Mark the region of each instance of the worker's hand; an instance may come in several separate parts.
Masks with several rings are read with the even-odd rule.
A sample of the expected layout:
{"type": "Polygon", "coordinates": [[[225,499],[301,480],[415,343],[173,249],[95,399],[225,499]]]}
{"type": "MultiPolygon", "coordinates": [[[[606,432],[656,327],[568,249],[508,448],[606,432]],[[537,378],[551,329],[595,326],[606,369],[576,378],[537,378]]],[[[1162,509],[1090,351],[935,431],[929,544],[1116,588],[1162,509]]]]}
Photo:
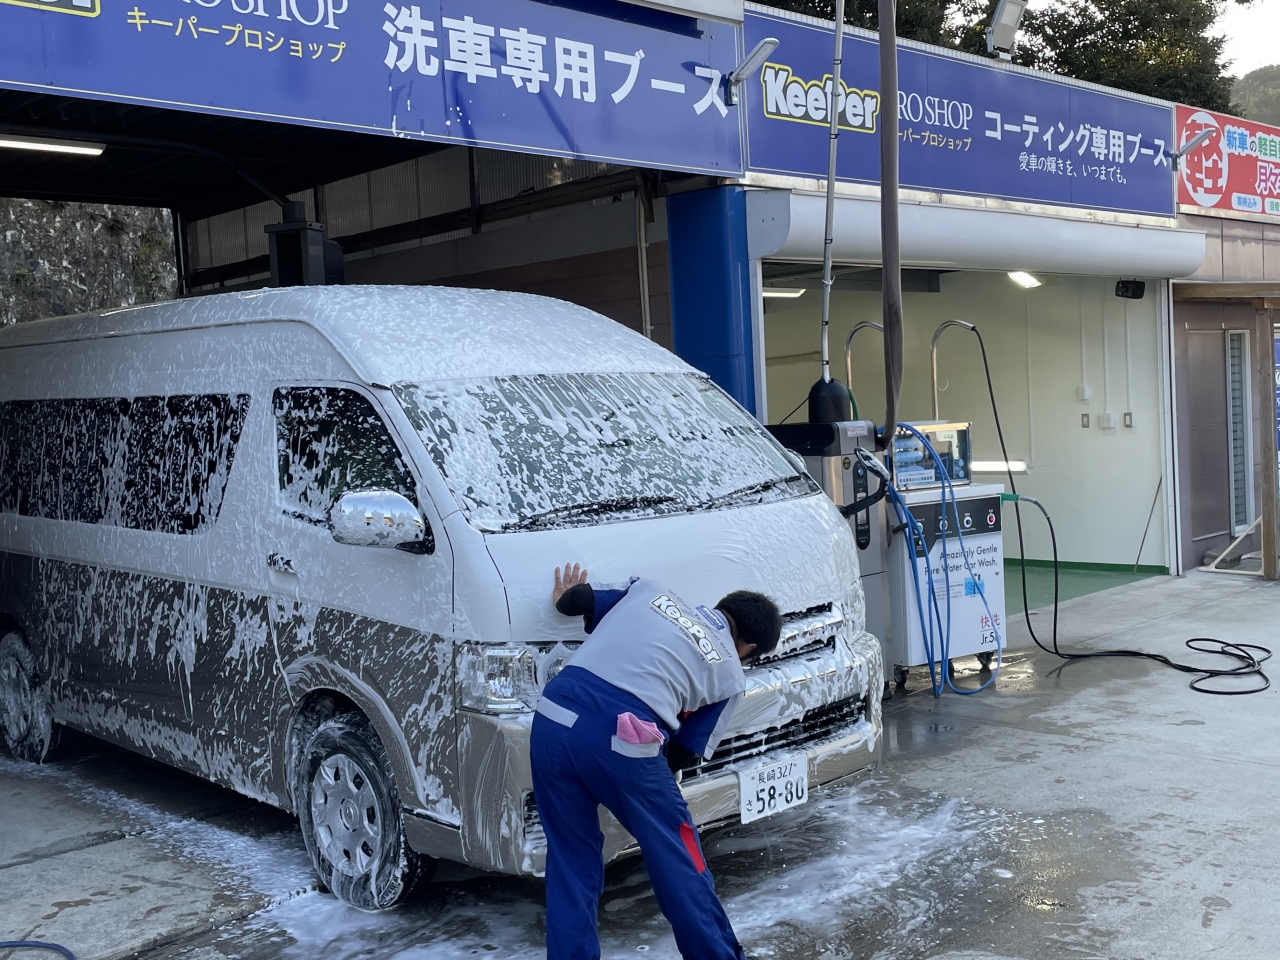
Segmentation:
{"type": "Polygon", "coordinates": [[[588,582],[588,571],[579,564],[575,563],[571,565],[567,562],[564,566],[564,573],[562,578],[560,566],[555,569],[555,582],[552,596],[553,604],[559,601],[562,595],[574,586],[588,582]]]}

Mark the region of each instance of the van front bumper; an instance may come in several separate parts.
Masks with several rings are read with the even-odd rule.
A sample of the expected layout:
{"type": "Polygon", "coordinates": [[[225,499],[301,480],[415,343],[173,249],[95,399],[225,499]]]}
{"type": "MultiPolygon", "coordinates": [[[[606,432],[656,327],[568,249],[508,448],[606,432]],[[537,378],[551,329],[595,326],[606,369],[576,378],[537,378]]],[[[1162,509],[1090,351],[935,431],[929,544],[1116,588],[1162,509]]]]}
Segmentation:
{"type": "MultiPolygon", "coordinates": [[[[458,715],[459,772],[464,794],[461,835],[462,859],[474,867],[504,873],[541,876],[545,865],[545,839],[533,797],[529,757],[530,714],[498,716],[462,711],[458,715]]],[[[690,771],[681,787],[695,822],[703,828],[736,820],[739,815],[739,771],[769,760],[803,753],[807,758],[811,788],[830,783],[876,763],[881,755],[882,726],[880,698],[883,684],[879,642],[866,633],[843,645],[842,657],[856,660],[857,690],[845,688],[845,700],[820,705],[805,713],[810,719],[828,710],[833,720],[812,739],[792,742],[725,762],[709,763],[707,772],[690,771]]],[[[606,862],[638,849],[635,841],[608,812],[601,807],[601,828],[604,835],[603,855],[606,862]]],[[[424,854],[457,858],[455,849],[419,849],[424,854]]],[[[776,737],[776,727],[754,735],[776,737]]],[[[805,716],[791,718],[789,724],[803,724],[805,716]]],[[[752,735],[743,733],[734,739],[746,742],[752,735]]]]}

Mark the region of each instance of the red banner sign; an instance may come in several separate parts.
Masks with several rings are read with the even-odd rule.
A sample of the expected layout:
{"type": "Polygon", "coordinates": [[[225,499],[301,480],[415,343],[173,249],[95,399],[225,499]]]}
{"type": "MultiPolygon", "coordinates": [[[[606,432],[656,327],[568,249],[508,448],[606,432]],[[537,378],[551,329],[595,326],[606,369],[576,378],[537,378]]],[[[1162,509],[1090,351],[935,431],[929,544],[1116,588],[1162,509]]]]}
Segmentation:
{"type": "Polygon", "coordinates": [[[1176,150],[1181,150],[1205,129],[1210,132],[1208,138],[1182,158],[1178,180],[1178,202],[1201,207],[1280,216],[1280,129],[1244,119],[1179,105],[1176,112],[1177,131],[1175,139],[1176,150]]]}

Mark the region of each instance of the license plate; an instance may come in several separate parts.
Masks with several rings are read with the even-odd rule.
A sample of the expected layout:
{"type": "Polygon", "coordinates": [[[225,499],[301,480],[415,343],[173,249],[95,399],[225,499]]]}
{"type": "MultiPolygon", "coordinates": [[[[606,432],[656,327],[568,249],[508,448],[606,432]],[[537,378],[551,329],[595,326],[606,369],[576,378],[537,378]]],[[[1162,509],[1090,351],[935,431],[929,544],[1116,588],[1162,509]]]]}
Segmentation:
{"type": "Polygon", "coordinates": [[[740,820],[745,824],[806,802],[808,794],[808,760],[804,754],[761,763],[739,773],[740,803],[740,820]]]}

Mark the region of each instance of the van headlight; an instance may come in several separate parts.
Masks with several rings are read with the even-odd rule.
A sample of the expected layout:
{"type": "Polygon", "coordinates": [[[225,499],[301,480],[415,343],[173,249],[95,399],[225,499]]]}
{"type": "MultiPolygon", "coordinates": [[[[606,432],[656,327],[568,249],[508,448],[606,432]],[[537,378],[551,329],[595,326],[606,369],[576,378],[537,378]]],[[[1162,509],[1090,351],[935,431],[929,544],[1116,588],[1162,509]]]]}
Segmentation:
{"type": "Polygon", "coordinates": [[[865,598],[861,579],[857,579],[850,585],[841,601],[846,636],[851,639],[865,629],[865,598]]]}
{"type": "Polygon", "coordinates": [[[489,646],[469,643],[461,649],[459,657],[460,695],[461,706],[486,713],[511,713],[532,711],[540,694],[540,686],[537,681],[534,650],[521,644],[489,646]]]}

